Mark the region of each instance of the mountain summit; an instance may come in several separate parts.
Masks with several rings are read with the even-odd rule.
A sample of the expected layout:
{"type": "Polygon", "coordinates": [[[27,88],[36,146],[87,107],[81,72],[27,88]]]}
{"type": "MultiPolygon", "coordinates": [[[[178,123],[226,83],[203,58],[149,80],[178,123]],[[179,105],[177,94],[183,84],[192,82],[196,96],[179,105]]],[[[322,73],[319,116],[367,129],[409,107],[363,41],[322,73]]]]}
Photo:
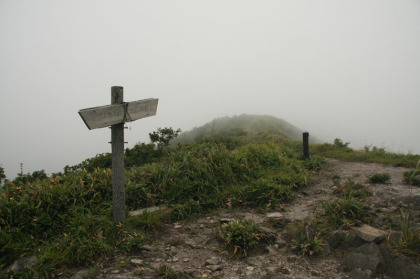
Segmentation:
{"type": "MultiPolygon", "coordinates": [[[[295,140],[301,140],[303,131],[288,122],[276,117],[268,115],[253,115],[243,114],[237,116],[217,118],[212,121],[207,123],[200,127],[197,127],[183,133],[177,138],[176,142],[180,142],[187,144],[197,142],[204,138],[211,137],[248,136],[262,134],[271,134],[278,135],[295,140]]],[[[313,137],[311,141],[320,141],[314,138],[313,137]]]]}

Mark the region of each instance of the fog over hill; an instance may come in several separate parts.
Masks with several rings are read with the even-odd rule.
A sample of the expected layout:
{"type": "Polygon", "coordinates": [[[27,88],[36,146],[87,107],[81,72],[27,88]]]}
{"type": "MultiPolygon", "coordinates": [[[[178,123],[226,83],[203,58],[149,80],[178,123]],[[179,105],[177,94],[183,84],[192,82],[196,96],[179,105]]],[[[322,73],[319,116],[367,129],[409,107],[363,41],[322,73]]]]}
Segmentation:
{"type": "MultiPolygon", "coordinates": [[[[183,133],[173,142],[177,143],[179,142],[188,144],[189,143],[193,143],[209,137],[245,136],[261,134],[271,134],[280,135],[293,140],[301,140],[304,131],[288,122],[276,117],[268,115],[253,115],[243,114],[230,117],[226,116],[221,118],[217,118],[199,127],[196,127],[189,131],[183,133]]],[[[315,137],[310,136],[311,143],[320,143],[321,141],[315,137]]]]}

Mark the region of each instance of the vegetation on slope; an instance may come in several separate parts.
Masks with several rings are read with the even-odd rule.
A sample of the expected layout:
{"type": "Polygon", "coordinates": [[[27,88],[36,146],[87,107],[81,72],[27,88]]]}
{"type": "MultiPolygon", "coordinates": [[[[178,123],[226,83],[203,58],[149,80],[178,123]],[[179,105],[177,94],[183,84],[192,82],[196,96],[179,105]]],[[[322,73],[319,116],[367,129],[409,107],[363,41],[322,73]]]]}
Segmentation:
{"type": "MultiPolygon", "coordinates": [[[[111,217],[111,169],[97,168],[90,172],[86,170],[76,170],[50,178],[38,179],[29,183],[9,183],[0,193],[0,268],[3,270],[18,258],[35,255],[37,259],[37,265],[20,276],[33,277],[49,277],[53,275],[66,274],[71,266],[84,265],[91,265],[100,258],[109,258],[118,252],[135,250],[144,240],[144,225],[140,229],[137,222],[129,218],[126,223],[114,224],[111,217]]],[[[273,208],[292,197],[294,191],[306,186],[310,180],[311,176],[299,154],[283,146],[270,143],[232,144],[232,140],[205,140],[200,143],[167,150],[158,161],[127,169],[126,174],[127,209],[145,208],[154,205],[164,205],[168,210],[161,220],[172,221],[218,208],[242,206],[273,208]]]]}
{"type": "Polygon", "coordinates": [[[383,148],[371,147],[366,147],[362,150],[355,150],[347,146],[350,144],[348,142],[344,143],[341,139],[336,139],[333,143],[328,143],[311,145],[311,153],[319,156],[339,159],[349,161],[355,161],[377,163],[387,164],[392,165],[412,168],[416,167],[417,162],[419,161],[420,157],[419,155],[407,154],[399,154],[388,152],[383,148]]]}

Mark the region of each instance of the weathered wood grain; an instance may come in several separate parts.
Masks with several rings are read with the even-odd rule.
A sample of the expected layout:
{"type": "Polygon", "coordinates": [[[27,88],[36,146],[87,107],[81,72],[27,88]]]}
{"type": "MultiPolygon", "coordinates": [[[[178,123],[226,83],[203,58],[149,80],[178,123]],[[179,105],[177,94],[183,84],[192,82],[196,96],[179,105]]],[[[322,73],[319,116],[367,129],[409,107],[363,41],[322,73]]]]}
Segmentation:
{"type": "MultiPolygon", "coordinates": [[[[123,122],[111,126],[111,133],[112,155],[112,176],[113,210],[113,218],[116,223],[122,221],[126,219],[125,212],[125,192],[124,169],[124,123],[123,122]]],[[[111,104],[119,104],[123,103],[123,88],[121,87],[115,86],[111,88],[111,104]]]]}
{"type": "Polygon", "coordinates": [[[156,115],[157,107],[158,103],[158,99],[145,99],[143,100],[135,101],[126,103],[106,105],[104,106],[95,107],[79,110],[79,114],[87,126],[90,130],[100,128],[106,127],[121,123],[133,121],[143,118],[156,115]]]}

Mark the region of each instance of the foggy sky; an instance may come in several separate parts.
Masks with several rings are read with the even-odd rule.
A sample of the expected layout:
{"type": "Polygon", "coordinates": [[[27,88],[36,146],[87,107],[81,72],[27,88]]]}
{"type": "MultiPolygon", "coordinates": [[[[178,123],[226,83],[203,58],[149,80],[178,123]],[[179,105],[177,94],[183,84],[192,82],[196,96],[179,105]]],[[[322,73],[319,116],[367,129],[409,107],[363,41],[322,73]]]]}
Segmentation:
{"type": "Polygon", "coordinates": [[[271,1],[224,0],[82,1],[0,0],[0,164],[4,167],[8,178],[13,178],[20,171],[19,163],[23,163],[25,173],[43,169],[48,173],[61,171],[65,165],[73,165],[99,153],[110,152],[110,130],[106,128],[89,131],[78,114],[79,109],[110,104],[111,86],[124,86],[124,101],[132,101],[149,98],[159,98],[158,115],[127,124],[132,129],[124,131],[129,148],[138,142],[149,142],[148,133],[160,127],[180,128],[185,131],[202,125],[218,117],[242,114],[266,114],[281,118],[321,139],[330,142],[337,137],[357,148],[372,144],[396,152],[420,154],[420,1],[390,0],[341,0],[271,1]]]}

